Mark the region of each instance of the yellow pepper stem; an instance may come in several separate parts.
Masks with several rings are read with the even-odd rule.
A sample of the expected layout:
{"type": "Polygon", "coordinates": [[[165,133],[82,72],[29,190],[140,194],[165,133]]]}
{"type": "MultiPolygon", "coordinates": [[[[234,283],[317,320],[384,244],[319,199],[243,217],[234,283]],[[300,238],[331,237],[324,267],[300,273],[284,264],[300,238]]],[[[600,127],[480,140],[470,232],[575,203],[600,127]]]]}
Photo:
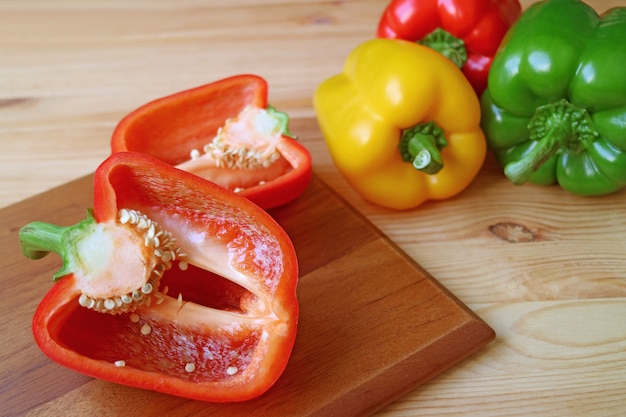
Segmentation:
{"type": "Polygon", "coordinates": [[[455,64],[458,68],[462,68],[467,60],[467,53],[464,41],[454,36],[448,32],[438,27],[418,42],[419,43],[439,52],[455,64]]]}
{"type": "Polygon", "coordinates": [[[443,131],[436,123],[432,122],[423,123],[416,125],[403,131],[400,139],[399,148],[403,161],[412,163],[413,167],[429,175],[433,175],[439,172],[443,167],[444,163],[440,151],[448,144],[443,131]]]}

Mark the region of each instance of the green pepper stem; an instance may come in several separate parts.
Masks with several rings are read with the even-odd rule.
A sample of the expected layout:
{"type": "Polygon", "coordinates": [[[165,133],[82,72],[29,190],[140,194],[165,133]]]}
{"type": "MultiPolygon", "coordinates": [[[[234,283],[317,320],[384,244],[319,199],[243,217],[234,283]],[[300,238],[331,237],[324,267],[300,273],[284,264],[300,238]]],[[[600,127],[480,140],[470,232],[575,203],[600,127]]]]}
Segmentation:
{"type": "Polygon", "coordinates": [[[438,27],[418,42],[418,43],[437,51],[454,63],[458,68],[462,68],[467,60],[467,53],[464,41],[456,37],[439,27],[438,27]]]}
{"type": "Polygon", "coordinates": [[[517,185],[521,185],[528,181],[533,174],[548,160],[559,151],[562,142],[568,133],[563,129],[553,128],[542,140],[538,141],[534,147],[520,159],[516,161],[508,163],[504,168],[504,172],[511,182],[517,185]]]}
{"type": "Polygon", "coordinates": [[[531,140],[536,142],[519,160],[506,164],[504,171],[512,183],[519,185],[528,181],[535,172],[549,159],[560,152],[566,152],[578,153],[583,151],[597,138],[598,134],[594,128],[591,118],[585,109],[581,109],[563,99],[559,101],[538,107],[528,125],[531,140]]]}
{"type": "Polygon", "coordinates": [[[440,152],[447,144],[444,134],[442,129],[433,122],[428,122],[416,125],[403,131],[399,145],[399,148],[403,161],[412,163],[413,167],[429,175],[433,175],[439,172],[443,167],[444,162],[440,152]]]}

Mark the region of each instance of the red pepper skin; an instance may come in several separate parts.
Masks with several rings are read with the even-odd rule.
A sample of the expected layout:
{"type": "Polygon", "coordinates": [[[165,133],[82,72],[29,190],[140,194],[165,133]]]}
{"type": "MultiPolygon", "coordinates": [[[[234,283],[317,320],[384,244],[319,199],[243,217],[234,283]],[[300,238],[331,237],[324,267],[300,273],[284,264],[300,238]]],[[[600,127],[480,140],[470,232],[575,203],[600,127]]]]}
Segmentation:
{"type": "MultiPolygon", "coordinates": [[[[267,109],[268,85],[264,79],[255,75],[244,74],[231,77],[154,100],[131,112],[120,121],[113,132],[111,143],[112,152],[132,151],[146,153],[173,165],[177,165],[189,159],[191,150],[200,149],[212,138],[227,119],[235,117],[247,106],[267,109]]],[[[307,149],[294,139],[284,136],[278,148],[284,158],[288,161],[292,169],[276,179],[245,189],[239,193],[263,208],[268,209],[282,205],[296,198],[306,189],[312,177],[312,163],[311,156],[307,149]]]]}
{"type": "Polygon", "coordinates": [[[381,16],[377,30],[377,36],[383,38],[395,38],[418,42],[439,27],[455,37],[464,41],[467,53],[467,60],[461,69],[479,97],[487,86],[487,78],[491,63],[502,39],[512,24],[517,20],[521,13],[521,4],[516,0],[392,0],[381,16]]]}
{"type": "Polygon", "coordinates": [[[121,207],[140,210],[167,227],[189,251],[189,270],[184,271],[174,268],[164,274],[160,285],[169,285],[171,291],[163,303],[140,307],[135,313],[139,316],[138,324],[129,319],[130,313],[114,315],[96,312],[79,306],[75,275],[67,275],[54,284],[38,306],[33,319],[33,334],[41,350],[54,361],[89,376],[121,384],[203,401],[220,402],[243,401],[260,395],[272,386],[285,369],[295,340],[298,314],[296,291],[298,269],[295,251],[287,234],[266,212],[243,197],[144,154],[127,152],[112,155],[99,166],[94,176],[94,216],[99,223],[112,220],[121,207]],[[210,253],[217,248],[226,249],[228,254],[240,260],[232,262],[245,286],[253,288],[258,297],[242,297],[242,288],[194,264],[197,256],[223,258],[226,251],[218,256],[210,253]],[[228,360],[239,360],[237,372],[230,376],[226,369],[228,360]],[[151,323],[151,333],[146,336],[139,331],[143,323],[151,323]],[[196,363],[194,372],[184,371],[184,365],[190,362],[196,363]],[[126,360],[124,367],[113,364],[118,360],[126,360]],[[182,293],[183,305],[175,298],[182,293]],[[241,308],[235,313],[223,311],[241,308]],[[259,260],[259,250],[266,255],[259,260]]]}

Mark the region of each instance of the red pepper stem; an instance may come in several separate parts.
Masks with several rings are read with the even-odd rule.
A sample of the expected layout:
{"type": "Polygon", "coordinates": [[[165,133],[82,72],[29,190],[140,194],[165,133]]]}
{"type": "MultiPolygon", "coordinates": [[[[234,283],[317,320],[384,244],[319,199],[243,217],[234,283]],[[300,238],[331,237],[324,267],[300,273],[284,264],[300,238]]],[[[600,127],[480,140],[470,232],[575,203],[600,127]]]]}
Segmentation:
{"type": "Polygon", "coordinates": [[[40,259],[44,257],[51,252],[59,253],[63,250],[62,235],[70,228],[42,222],[32,222],[23,227],[19,233],[19,237],[23,253],[27,258],[35,260],[40,259]]]}
{"type": "Polygon", "coordinates": [[[439,52],[455,64],[458,68],[462,68],[467,60],[467,52],[464,41],[454,36],[440,27],[439,27],[417,42],[420,44],[428,47],[439,52]]]}
{"type": "Polygon", "coordinates": [[[81,235],[84,231],[93,227],[96,223],[93,213],[89,209],[87,218],[79,223],[71,226],[60,226],[44,222],[33,222],[26,225],[19,230],[19,238],[23,253],[27,258],[35,260],[40,259],[52,252],[59,254],[63,262],[63,267],[52,276],[55,281],[71,272],[73,245],[68,243],[73,240],[77,233],[81,235]]]}
{"type": "Polygon", "coordinates": [[[556,102],[538,107],[528,125],[531,140],[535,142],[519,160],[506,164],[504,171],[506,176],[515,184],[519,185],[528,181],[535,172],[548,160],[559,152],[581,153],[598,137],[598,133],[595,129],[591,118],[585,109],[575,106],[563,99],[556,102]]]}
{"type": "Polygon", "coordinates": [[[443,131],[435,122],[429,122],[416,125],[403,131],[399,144],[399,148],[403,161],[412,163],[413,167],[429,175],[433,175],[439,172],[443,167],[444,163],[440,152],[447,144],[443,131]]]}
{"type": "Polygon", "coordinates": [[[289,129],[289,116],[285,113],[276,109],[275,107],[268,105],[266,109],[267,113],[273,117],[277,122],[279,128],[282,135],[289,137],[293,139],[297,139],[297,136],[292,133],[289,129]]]}

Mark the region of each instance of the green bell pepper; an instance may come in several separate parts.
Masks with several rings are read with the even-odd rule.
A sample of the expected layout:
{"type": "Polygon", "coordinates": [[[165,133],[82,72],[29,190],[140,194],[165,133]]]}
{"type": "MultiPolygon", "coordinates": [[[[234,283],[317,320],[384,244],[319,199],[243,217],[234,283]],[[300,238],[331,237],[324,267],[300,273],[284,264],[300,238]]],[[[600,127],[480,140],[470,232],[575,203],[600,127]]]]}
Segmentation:
{"type": "Polygon", "coordinates": [[[613,8],[600,16],[589,6],[579,0],[547,0],[534,4],[526,10],[505,37],[494,59],[488,79],[488,88],[481,98],[482,114],[481,122],[490,149],[504,168],[505,175],[515,184],[529,182],[545,185],[557,183],[565,190],[578,195],[602,195],[618,191],[626,185],[626,7],[613,8]]]}

